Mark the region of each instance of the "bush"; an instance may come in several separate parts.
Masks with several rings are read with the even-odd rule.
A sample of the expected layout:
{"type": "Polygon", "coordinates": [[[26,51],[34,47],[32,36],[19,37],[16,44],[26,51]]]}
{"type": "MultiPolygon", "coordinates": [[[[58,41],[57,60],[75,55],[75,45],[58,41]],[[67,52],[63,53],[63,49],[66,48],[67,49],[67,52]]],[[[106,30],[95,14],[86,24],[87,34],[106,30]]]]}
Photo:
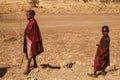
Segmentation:
{"type": "Polygon", "coordinates": [[[29,2],[32,7],[37,7],[37,5],[35,5],[39,3],[39,0],[27,0],[28,4],[29,2]]]}

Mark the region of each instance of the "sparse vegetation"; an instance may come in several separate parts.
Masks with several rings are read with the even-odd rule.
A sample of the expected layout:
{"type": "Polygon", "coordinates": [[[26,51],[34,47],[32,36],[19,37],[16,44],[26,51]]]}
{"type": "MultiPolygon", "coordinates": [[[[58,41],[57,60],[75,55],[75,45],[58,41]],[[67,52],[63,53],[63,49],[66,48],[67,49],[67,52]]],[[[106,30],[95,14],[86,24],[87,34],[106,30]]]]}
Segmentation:
{"type": "Polygon", "coordinates": [[[27,0],[28,4],[29,2],[32,7],[37,7],[37,5],[39,2],[39,0],[27,0]]]}
{"type": "Polygon", "coordinates": [[[100,0],[100,2],[107,3],[111,3],[112,2],[117,3],[115,2],[120,2],[120,0],[100,0]]]}

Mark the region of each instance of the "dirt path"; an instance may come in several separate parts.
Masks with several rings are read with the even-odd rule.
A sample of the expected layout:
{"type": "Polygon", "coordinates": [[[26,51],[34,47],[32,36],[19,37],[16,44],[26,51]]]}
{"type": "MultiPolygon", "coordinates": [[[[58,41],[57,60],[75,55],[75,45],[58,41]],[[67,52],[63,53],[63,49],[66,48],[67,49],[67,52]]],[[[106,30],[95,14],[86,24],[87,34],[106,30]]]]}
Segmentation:
{"type": "Polygon", "coordinates": [[[53,80],[119,80],[120,78],[120,53],[119,55],[120,49],[119,45],[120,43],[120,15],[114,14],[73,14],[64,14],[60,15],[46,14],[37,14],[35,18],[36,18],[40,27],[42,34],[45,51],[45,52],[37,57],[37,61],[39,67],[35,69],[32,69],[31,73],[27,76],[23,75],[23,71],[24,71],[26,64],[26,60],[24,57],[24,61],[21,69],[18,68],[18,64],[20,63],[22,57],[22,53],[23,35],[24,29],[27,22],[26,18],[24,13],[15,13],[11,14],[0,14],[0,74],[0,80],[53,80]],[[87,76],[87,73],[93,73],[93,67],[92,67],[95,54],[96,50],[96,48],[95,44],[100,42],[99,41],[101,36],[101,26],[106,25],[104,24],[109,25],[110,29],[111,47],[110,51],[111,53],[111,65],[107,70],[108,74],[104,77],[100,75],[97,79],[87,76]],[[46,67],[48,68],[42,68],[41,64],[48,64],[54,67],[58,66],[61,69],[46,67]],[[70,68],[65,67],[66,64],[70,64],[71,63],[76,63],[70,68]],[[116,72],[114,69],[116,66],[116,72]]]}

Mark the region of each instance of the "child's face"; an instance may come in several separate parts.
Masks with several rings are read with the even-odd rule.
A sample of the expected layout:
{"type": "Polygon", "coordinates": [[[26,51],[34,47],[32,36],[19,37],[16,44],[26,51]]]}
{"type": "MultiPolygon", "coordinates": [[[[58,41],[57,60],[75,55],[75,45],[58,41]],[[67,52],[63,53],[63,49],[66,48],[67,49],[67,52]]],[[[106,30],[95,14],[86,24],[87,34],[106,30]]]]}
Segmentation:
{"type": "Polygon", "coordinates": [[[108,30],[105,28],[102,30],[103,36],[107,36],[108,34],[108,30]]]}
{"type": "Polygon", "coordinates": [[[31,16],[29,12],[26,13],[27,20],[30,20],[31,18],[31,16]]]}

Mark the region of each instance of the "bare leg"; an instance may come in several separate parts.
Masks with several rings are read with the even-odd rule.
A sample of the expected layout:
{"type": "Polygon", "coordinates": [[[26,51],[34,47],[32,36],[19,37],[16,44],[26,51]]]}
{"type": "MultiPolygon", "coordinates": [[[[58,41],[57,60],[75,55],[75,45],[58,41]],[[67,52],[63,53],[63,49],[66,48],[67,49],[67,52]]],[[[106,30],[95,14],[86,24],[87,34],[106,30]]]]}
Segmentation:
{"type": "Polygon", "coordinates": [[[98,72],[94,71],[94,76],[96,79],[97,75],[96,73],[98,72]]]}
{"type": "Polygon", "coordinates": [[[34,66],[34,68],[37,68],[36,56],[33,56],[34,66]]]}
{"type": "Polygon", "coordinates": [[[88,74],[88,76],[97,78],[96,70],[95,72],[94,70],[94,74],[88,74]]]}
{"type": "Polygon", "coordinates": [[[28,59],[28,61],[26,69],[24,73],[26,75],[30,73],[30,67],[31,59],[28,59]]]}
{"type": "Polygon", "coordinates": [[[102,70],[102,75],[105,76],[106,74],[105,69],[102,70]]]}

